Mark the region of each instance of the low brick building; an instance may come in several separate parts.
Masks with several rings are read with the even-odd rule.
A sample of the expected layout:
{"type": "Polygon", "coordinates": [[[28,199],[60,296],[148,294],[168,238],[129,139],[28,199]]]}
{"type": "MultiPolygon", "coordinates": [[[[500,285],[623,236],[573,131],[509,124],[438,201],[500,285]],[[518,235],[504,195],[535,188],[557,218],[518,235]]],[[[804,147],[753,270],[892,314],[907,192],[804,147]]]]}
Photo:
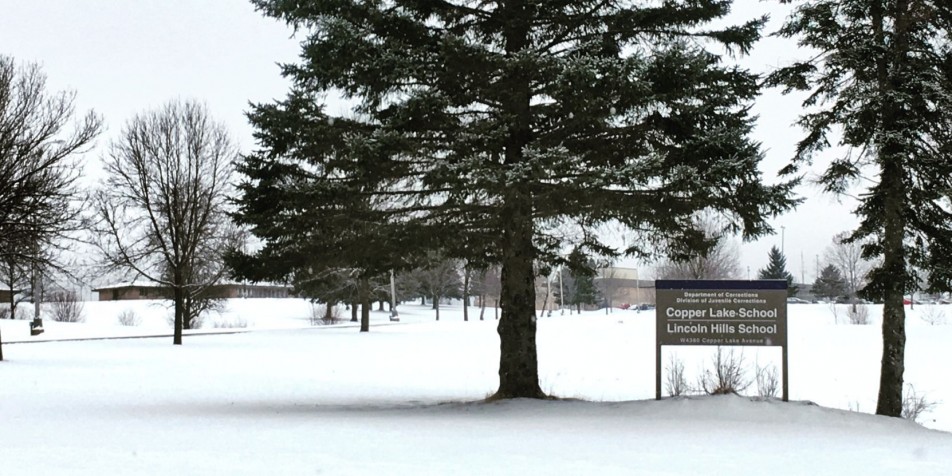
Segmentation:
{"type": "MultiPolygon", "coordinates": [[[[148,283],[120,283],[93,289],[98,295],[98,301],[127,300],[152,299],[172,299],[172,291],[169,287],[148,283]]],[[[223,283],[212,287],[211,296],[215,298],[290,298],[290,287],[285,285],[264,284],[223,283]]]]}

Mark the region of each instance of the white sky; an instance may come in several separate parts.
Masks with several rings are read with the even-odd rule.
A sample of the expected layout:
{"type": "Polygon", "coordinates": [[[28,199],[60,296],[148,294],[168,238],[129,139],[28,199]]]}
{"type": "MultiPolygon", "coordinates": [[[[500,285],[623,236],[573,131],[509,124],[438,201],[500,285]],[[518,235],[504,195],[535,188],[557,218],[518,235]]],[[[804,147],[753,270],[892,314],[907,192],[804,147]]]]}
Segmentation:
{"type": "MultiPolygon", "coordinates": [[[[48,76],[50,90],[75,89],[80,110],[94,109],[104,116],[108,129],[98,144],[106,144],[132,115],[158,106],[172,99],[198,99],[206,102],[214,116],[228,125],[244,152],[253,148],[252,132],[244,117],[248,102],[264,102],[283,97],[289,83],[281,77],[276,63],[295,61],[298,47],[289,27],[257,14],[249,2],[241,0],[139,0],[134,2],[110,0],[3,0],[0,21],[0,53],[22,61],[39,62],[48,76]]],[[[766,263],[770,245],[783,246],[788,258],[788,269],[800,280],[801,272],[809,283],[816,277],[816,259],[830,243],[833,234],[853,228],[858,221],[849,213],[852,206],[840,205],[834,197],[818,194],[814,187],[805,186],[798,192],[809,199],[795,211],[772,221],[779,234],[741,246],[741,261],[753,277],[766,263]],[[785,230],[781,241],[780,226],[785,230]]],[[[792,124],[799,112],[799,101],[768,90],[753,111],[760,116],[754,139],[763,143],[766,158],[761,167],[766,181],[776,181],[776,172],[787,163],[802,132],[792,124]]],[[[787,63],[797,54],[795,44],[777,39],[764,40],[744,63],[759,73],[787,63]]],[[[771,31],[778,26],[784,10],[775,3],[741,0],[736,5],[737,16],[743,18],[772,13],[771,31]]],[[[91,152],[85,174],[97,176],[99,151],[91,152]]]]}

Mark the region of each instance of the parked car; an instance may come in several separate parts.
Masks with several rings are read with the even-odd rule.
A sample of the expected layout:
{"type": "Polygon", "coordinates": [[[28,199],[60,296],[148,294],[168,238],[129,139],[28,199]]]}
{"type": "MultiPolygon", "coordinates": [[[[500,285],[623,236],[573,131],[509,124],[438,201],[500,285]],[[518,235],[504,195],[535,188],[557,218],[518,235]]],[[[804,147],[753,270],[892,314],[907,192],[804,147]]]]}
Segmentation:
{"type": "Polygon", "coordinates": [[[793,297],[788,297],[787,299],[787,303],[790,304],[807,304],[811,302],[809,301],[801,298],[793,297]]]}

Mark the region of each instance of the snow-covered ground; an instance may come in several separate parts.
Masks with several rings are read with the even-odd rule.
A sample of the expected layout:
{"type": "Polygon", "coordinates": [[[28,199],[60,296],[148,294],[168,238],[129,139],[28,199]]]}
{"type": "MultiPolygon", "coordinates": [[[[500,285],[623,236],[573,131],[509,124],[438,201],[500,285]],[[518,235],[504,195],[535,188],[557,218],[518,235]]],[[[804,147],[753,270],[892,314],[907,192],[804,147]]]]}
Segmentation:
{"type": "MultiPolygon", "coordinates": [[[[337,326],[310,326],[310,304],[297,300],[231,300],[223,315],[206,318],[207,331],[254,331],[231,334],[186,336],[185,346],[171,346],[167,307],[148,302],[88,302],[83,324],[46,323],[46,333],[30,338],[26,321],[0,321],[5,361],[0,364],[0,475],[219,474],[444,475],[448,474],[541,475],[636,474],[773,475],[829,474],[950,475],[952,470],[952,385],[949,369],[952,353],[952,306],[918,306],[908,313],[906,379],[938,406],[920,420],[927,428],[904,420],[874,416],[880,354],[879,307],[871,306],[872,326],[846,325],[845,310],[823,305],[789,305],[790,403],[729,396],[654,400],[654,312],[604,311],[539,319],[538,341],[542,389],[563,400],[482,402],[497,386],[498,342],[491,309],[485,315],[490,320],[463,322],[459,307],[441,309],[441,322],[434,322],[433,311],[417,305],[401,305],[401,323],[390,326],[387,312],[374,312],[371,333],[361,334],[348,323],[337,326]],[[164,337],[137,339],[53,341],[38,340],[160,334],[164,337]],[[132,309],[142,320],[138,327],[119,326],[117,314],[132,309]],[[946,321],[933,326],[923,320],[941,311],[946,321]],[[218,325],[247,324],[247,328],[212,328],[218,325]]],[[[710,362],[712,348],[668,348],[663,358],[679,357],[693,375],[710,362]]],[[[779,362],[779,348],[742,348],[749,367],[779,362]]]]}

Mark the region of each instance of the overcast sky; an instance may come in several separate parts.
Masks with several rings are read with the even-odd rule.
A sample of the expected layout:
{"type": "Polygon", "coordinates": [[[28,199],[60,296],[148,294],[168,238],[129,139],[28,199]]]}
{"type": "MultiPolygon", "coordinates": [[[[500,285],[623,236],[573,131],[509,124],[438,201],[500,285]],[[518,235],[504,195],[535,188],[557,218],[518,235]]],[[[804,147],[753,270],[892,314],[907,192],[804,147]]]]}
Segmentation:
{"type": "MultiPolygon", "coordinates": [[[[172,99],[199,99],[208,105],[213,115],[227,125],[245,152],[253,148],[252,132],[243,115],[249,102],[263,102],[283,97],[288,86],[275,63],[295,61],[299,44],[288,27],[256,13],[250,3],[242,0],[0,0],[0,53],[22,61],[40,62],[49,79],[50,90],[75,89],[80,110],[94,109],[104,117],[108,129],[99,141],[100,146],[110,141],[132,115],[156,107],[172,99]]],[[[770,245],[783,246],[790,270],[799,281],[802,274],[811,283],[816,275],[816,256],[822,257],[834,234],[854,228],[858,221],[850,214],[852,203],[840,204],[836,197],[819,194],[815,187],[803,186],[798,192],[808,200],[795,211],[772,221],[778,234],[741,246],[741,258],[745,273],[748,266],[752,279],[766,263],[770,245]]],[[[760,116],[755,135],[767,154],[761,168],[767,182],[777,181],[776,172],[787,163],[802,132],[792,124],[799,112],[799,100],[769,90],[757,103],[754,113],[760,116]]],[[[786,64],[799,55],[793,42],[769,38],[761,42],[751,56],[742,60],[752,69],[761,73],[786,64]]],[[[785,12],[777,3],[742,0],[735,6],[735,17],[747,18],[769,13],[774,18],[769,29],[776,29],[785,12]]],[[[98,174],[99,149],[89,154],[86,172],[92,178],[98,174]]],[[[813,169],[818,171],[825,161],[820,159],[813,169]]]]}

